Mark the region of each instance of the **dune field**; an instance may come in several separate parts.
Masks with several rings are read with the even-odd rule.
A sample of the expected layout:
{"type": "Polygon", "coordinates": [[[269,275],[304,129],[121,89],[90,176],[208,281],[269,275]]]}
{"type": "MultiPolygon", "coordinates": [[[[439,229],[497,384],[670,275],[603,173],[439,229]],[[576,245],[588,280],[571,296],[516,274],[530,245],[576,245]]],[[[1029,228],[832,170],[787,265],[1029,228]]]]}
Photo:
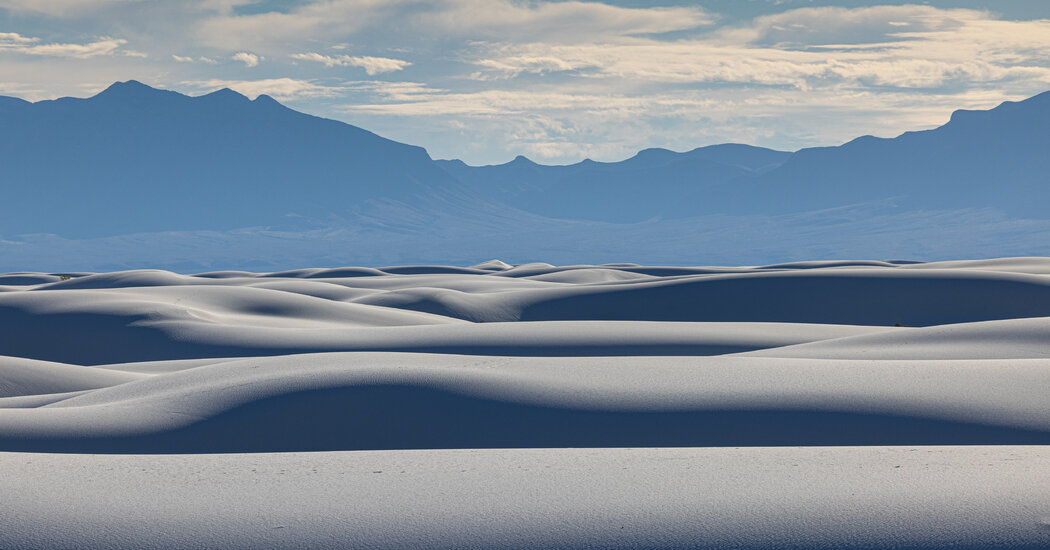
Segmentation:
{"type": "Polygon", "coordinates": [[[272,273],[218,272],[184,275],[154,269],[106,273],[8,273],[0,283],[0,548],[345,548],[1050,548],[1050,257],[928,263],[896,261],[808,262],[757,267],[554,266],[542,264],[309,269],[272,273]]]}

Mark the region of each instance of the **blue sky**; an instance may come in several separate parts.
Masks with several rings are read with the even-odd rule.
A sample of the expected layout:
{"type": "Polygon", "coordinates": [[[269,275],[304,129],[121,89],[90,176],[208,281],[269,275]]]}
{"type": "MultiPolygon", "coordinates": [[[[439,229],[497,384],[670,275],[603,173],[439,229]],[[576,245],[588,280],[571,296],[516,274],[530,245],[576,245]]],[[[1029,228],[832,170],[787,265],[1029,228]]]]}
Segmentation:
{"type": "Polygon", "coordinates": [[[956,108],[988,108],[1050,89],[1050,2],[1043,0],[880,2],[858,0],[556,1],[474,0],[0,0],[0,93],[33,100],[93,94],[114,81],[133,79],[194,95],[229,86],[251,97],[264,92],[299,110],[352,123],[396,140],[426,147],[435,158],[460,158],[472,164],[505,162],[520,153],[545,163],[622,159],[647,146],[684,150],[720,142],[742,142],[788,150],[839,143],[862,134],[889,136],[942,124],[956,108]]]}

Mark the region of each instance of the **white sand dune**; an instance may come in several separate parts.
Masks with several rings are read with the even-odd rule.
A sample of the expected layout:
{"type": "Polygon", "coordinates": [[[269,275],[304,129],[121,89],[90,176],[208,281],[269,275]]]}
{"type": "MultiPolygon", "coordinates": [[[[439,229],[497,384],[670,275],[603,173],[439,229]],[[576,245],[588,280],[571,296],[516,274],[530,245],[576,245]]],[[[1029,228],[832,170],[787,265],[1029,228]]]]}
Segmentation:
{"type": "Polygon", "coordinates": [[[0,548],[152,546],[159,547],[451,547],[1038,548],[1050,545],[1046,479],[1050,461],[1050,258],[1014,258],[963,262],[808,262],[756,267],[551,266],[547,264],[311,269],[275,273],[221,272],[187,275],[159,271],[0,274],[0,548]]]}
{"type": "Polygon", "coordinates": [[[21,358],[0,356],[0,398],[9,397],[58,393],[81,390],[102,388],[117,385],[136,380],[142,377],[131,373],[115,372],[110,370],[85,368],[78,365],[71,365],[21,358]]]}
{"type": "Polygon", "coordinates": [[[746,353],[751,356],[851,359],[1014,359],[1033,358],[1050,359],[1050,318],[1013,319],[955,324],[890,331],[804,343],[772,349],[764,349],[746,353]]]}
{"type": "Polygon", "coordinates": [[[149,376],[83,393],[35,408],[0,409],[0,449],[57,452],[260,452],[387,449],[832,445],[1050,444],[1050,406],[1045,391],[1050,385],[1050,369],[1040,360],[940,362],[846,361],[730,357],[720,358],[662,357],[542,358],[386,353],[334,353],[242,359],[149,376]]]}

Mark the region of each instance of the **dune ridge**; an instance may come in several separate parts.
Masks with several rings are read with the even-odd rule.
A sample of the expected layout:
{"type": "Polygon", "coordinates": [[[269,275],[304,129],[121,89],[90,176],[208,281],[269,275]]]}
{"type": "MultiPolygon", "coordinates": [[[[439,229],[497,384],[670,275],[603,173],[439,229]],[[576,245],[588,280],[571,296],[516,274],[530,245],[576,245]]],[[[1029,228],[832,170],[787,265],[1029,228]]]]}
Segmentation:
{"type": "Polygon", "coordinates": [[[478,265],[308,269],[271,273],[213,272],[189,275],[153,270],[106,273],[17,273],[0,278],[0,483],[0,548],[112,547],[116,540],[154,540],[157,547],[402,547],[815,548],[1040,548],[1050,544],[1050,514],[1043,484],[1050,450],[1050,257],[930,263],[895,261],[810,262],[748,267],[670,267],[629,264],[562,266],[489,262],[478,265]],[[142,504],[163,485],[178,505],[142,504]],[[74,505],[91,498],[121,502],[87,513],[74,505]],[[225,503],[225,521],[206,519],[217,502],[225,503]],[[426,494],[444,494],[451,508],[426,503],[426,494]],[[392,510],[410,510],[413,528],[394,519],[392,510]],[[56,503],[56,493],[73,489],[77,495],[56,503]],[[500,492],[526,499],[484,500],[500,492]]]}
{"type": "Polygon", "coordinates": [[[599,266],[510,265],[496,260],[471,267],[437,266],[307,269],[274,273],[222,272],[185,275],[156,270],[58,276],[27,273],[6,276],[0,299],[0,318],[6,327],[0,369],[0,449],[76,452],[261,452],[416,448],[1047,443],[1050,426],[1046,406],[1032,388],[1048,388],[1050,355],[1050,259],[1014,258],[973,262],[801,262],[768,266],[677,268],[623,264],[599,266]]]}

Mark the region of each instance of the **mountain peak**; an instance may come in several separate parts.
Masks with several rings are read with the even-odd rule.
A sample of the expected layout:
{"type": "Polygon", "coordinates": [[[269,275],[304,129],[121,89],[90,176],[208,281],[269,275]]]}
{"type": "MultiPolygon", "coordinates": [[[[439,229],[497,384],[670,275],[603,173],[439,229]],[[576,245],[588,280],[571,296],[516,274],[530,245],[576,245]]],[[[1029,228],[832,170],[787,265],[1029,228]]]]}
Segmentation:
{"type": "Polygon", "coordinates": [[[270,96],[265,94],[260,94],[253,100],[251,100],[255,103],[266,104],[273,104],[280,105],[280,103],[270,96]]]}
{"type": "Polygon", "coordinates": [[[197,99],[215,99],[241,101],[250,101],[247,97],[240,93],[229,88],[223,88],[199,97],[197,99]]]}
{"type": "Polygon", "coordinates": [[[514,165],[529,166],[536,165],[536,163],[530,159],[522,155],[517,155],[509,164],[514,165]]]}
{"type": "Polygon", "coordinates": [[[156,92],[161,91],[135,80],[129,80],[124,82],[116,81],[94,97],[126,97],[140,95],[149,92],[156,92]]]}
{"type": "Polygon", "coordinates": [[[638,151],[632,158],[637,160],[646,159],[661,159],[670,157],[680,154],[664,148],[660,148],[649,148],[638,151]]]}
{"type": "Polygon", "coordinates": [[[92,99],[64,98],[26,105],[13,100],[0,102],[0,173],[25,176],[24,190],[11,190],[0,204],[0,235],[46,232],[79,237],[190,229],[226,229],[276,225],[284,227],[290,213],[317,219],[354,215],[383,201],[426,210],[441,201],[471,202],[450,175],[433,163],[422,148],[395,142],[348,124],[307,115],[283,107],[265,95],[253,102],[240,93],[226,88],[196,97],[152,87],[133,80],[115,83],[92,99]]]}

